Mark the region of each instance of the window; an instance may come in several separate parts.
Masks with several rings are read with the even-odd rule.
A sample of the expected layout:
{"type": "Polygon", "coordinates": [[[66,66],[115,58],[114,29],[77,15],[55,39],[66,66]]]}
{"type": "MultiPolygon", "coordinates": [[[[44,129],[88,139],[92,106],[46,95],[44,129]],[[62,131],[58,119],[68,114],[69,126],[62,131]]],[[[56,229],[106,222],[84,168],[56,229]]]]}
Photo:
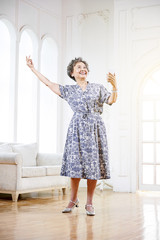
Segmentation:
{"type": "Polygon", "coordinates": [[[0,120],[0,141],[3,142],[12,141],[14,137],[14,90],[15,82],[14,84],[15,74],[15,42],[16,44],[15,38],[15,34],[14,30],[12,26],[7,20],[4,19],[0,21],[0,75],[0,111],[1,115],[0,120]]]}
{"type": "Polygon", "coordinates": [[[33,60],[35,67],[37,62],[36,56],[38,56],[37,52],[38,46],[36,39],[36,37],[32,31],[28,29],[23,31],[21,36],[19,48],[19,64],[18,87],[18,105],[17,128],[17,142],[36,142],[37,136],[37,80],[31,70],[27,67],[26,62],[26,56],[30,55],[33,60]]]}
{"type": "MultiPolygon", "coordinates": [[[[39,143],[39,151],[42,152],[56,152],[57,148],[57,95],[42,83],[40,83],[40,122],[39,143]]],[[[53,82],[57,82],[57,69],[58,61],[57,63],[58,54],[57,47],[55,43],[52,38],[48,37],[47,37],[43,39],[41,53],[41,73],[49,79],[49,80],[53,82]]]]}
{"type": "Polygon", "coordinates": [[[33,60],[35,68],[38,69],[38,56],[41,58],[40,67],[40,72],[52,81],[57,83],[58,53],[57,46],[53,39],[45,36],[42,40],[41,56],[38,55],[38,44],[37,38],[33,31],[25,27],[22,31],[20,39],[18,56],[17,58],[16,45],[16,36],[13,26],[6,20],[0,20],[0,36],[1,34],[0,43],[0,69],[1,67],[0,76],[0,82],[1,86],[0,91],[0,110],[1,114],[0,123],[0,142],[11,142],[13,141],[25,143],[35,142],[39,142],[39,147],[41,152],[56,152],[57,148],[57,100],[58,96],[37,79],[37,78],[27,66],[26,63],[26,56],[30,55],[33,60]],[[18,67],[18,78],[16,75],[16,67],[18,67]]]}
{"type": "Polygon", "coordinates": [[[141,122],[140,123],[140,167],[140,181],[139,185],[141,190],[160,190],[160,70],[153,73],[147,80],[143,88],[142,97],[140,107],[141,122]]]}

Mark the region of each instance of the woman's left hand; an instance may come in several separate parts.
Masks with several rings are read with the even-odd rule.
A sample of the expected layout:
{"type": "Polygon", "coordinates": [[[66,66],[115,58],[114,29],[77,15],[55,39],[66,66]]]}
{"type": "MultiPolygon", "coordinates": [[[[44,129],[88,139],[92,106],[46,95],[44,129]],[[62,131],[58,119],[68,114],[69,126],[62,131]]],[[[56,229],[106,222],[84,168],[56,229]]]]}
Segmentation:
{"type": "Polygon", "coordinates": [[[110,82],[114,89],[117,89],[117,85],[115,73],[113,74],[110,73],[110,71],[107,75],[107,81],[110,82]]]}

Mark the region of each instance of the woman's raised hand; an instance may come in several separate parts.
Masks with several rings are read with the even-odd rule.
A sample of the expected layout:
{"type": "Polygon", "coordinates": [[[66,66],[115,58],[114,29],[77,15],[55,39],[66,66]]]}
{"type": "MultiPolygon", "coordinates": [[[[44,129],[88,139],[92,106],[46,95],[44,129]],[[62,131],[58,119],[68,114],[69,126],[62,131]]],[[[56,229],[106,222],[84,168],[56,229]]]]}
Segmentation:
{"type": "Polygon", "coordinates": [[[32,60],[29,55],[29,57],[26,56],[26,63],[29,68],[32,69],[34,68],[34,65],[32,60]]]}
{"type": "Polygon", "coordinates": [[[117,85],[115,73],[113,74],[111,74],[110,71],[107,75],[107,81],[110,82],[114,89],[118,88],[117,87],[117,85]]]}

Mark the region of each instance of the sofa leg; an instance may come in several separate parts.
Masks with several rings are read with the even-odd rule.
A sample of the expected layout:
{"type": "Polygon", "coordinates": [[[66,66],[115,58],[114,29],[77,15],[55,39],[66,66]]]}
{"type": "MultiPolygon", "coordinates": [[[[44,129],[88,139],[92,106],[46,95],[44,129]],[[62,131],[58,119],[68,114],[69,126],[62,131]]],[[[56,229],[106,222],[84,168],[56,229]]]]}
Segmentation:
{"type": "Polygon", "coordinates": [[[63,195],[67,194],[66,193],[66,188],[62,188],[63,195]]]}
{"type": "Polygon", "coordinates": [[[17,202],[19,195],[19,193],[15,192],[16,193],[12,193],[12,201],[17,202]]]}

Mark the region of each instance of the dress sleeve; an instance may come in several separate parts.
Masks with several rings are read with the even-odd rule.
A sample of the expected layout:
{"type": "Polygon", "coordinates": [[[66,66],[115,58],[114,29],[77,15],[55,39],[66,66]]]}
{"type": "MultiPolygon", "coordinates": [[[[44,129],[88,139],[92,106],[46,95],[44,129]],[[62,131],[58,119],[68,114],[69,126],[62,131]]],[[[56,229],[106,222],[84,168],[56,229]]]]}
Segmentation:
{"type": "Polygon", "coordinates": [[[105,103],[109,105],[111,105],[113,104],[109,104],[108,101],[109,98],[111,94],[103,85],[101,85],[100,90],[100,101],[102,104],[105,103]]]}
{"type": "Polygon", "coordinates": [[[59,95],[61,98],[66,100],[67,101],[69,94],[69,86],[68,85],[62,86],[64,85],[59,84],[59,88],[61,95],[59,95]]]}

